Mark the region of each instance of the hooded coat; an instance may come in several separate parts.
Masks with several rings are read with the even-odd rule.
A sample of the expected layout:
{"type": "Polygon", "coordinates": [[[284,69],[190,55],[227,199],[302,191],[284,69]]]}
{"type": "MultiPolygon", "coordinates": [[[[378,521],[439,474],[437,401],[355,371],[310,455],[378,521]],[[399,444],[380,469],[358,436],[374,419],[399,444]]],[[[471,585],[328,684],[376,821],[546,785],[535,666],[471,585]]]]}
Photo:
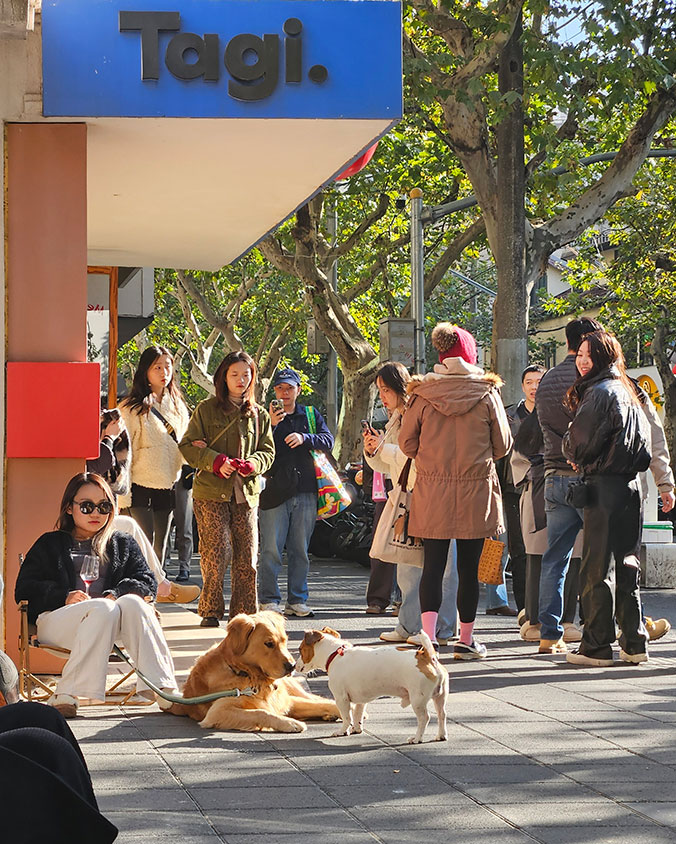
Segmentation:
{"type": "Polygon", "coordinates": [[[434,372],[412,380],[408,385],[409,403],[404,414],[398,444],[407,456],[415,458],[417,474],[411,502],[409,534],[423,539],[473,539],[489,537],[502,531],[503,518],[499,481],[494,461],[509,453],[512,441],[508,420],[499,395],[500,378],[455,356],[434,367],[434,372]]]}

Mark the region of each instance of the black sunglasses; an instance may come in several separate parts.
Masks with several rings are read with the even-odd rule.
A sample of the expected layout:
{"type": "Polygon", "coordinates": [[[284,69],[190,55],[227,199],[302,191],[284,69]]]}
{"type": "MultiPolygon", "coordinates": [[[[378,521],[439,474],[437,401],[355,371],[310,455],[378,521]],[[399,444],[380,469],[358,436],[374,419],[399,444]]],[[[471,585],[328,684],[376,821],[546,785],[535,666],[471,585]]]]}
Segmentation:
{"type": "Polygon", "coordinates": [[[72,503],[78,506],[82,514],[87,515],[91,514],[96,509],[101,515],[108,515],[113,512],[114,506],[109,500],[104,500],[96,504],[93,501],[87,500],[81,501],[73,501],[72,503]]]}

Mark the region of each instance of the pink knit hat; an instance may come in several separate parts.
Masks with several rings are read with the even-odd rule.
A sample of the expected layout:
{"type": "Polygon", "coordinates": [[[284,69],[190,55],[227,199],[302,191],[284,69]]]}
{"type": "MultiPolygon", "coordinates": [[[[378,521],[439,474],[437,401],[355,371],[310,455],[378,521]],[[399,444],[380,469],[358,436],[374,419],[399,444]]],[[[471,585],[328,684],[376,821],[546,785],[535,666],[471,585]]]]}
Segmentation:
{"type": "Polygon", "coordinates": [[[439,353],[439,359],[440,363],[448,357],[460,357],[470,364],[475,365],[477,361],[477,351],[476,342],[472,334],[468,331],[450,323],[440,323],[434,328],[431,338],[432,344],[439,353]]]}

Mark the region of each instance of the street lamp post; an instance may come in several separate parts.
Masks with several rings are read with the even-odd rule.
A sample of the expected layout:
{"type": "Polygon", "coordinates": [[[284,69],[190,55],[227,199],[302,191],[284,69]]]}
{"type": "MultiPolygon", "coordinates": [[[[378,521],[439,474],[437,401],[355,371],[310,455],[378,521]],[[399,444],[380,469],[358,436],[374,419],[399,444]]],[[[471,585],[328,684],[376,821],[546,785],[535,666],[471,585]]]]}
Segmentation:
{"type": "Polygon", "coordinates": [[[411,206],[410,215],[410,237],[411,285],[411,311],[414,321],[414,370],[416,374],[423,374],[425,370],[424,302],[424,244],[422,215],[423,205],[423,191],[419,188],[414,188],[410,193],[411,206]]]}

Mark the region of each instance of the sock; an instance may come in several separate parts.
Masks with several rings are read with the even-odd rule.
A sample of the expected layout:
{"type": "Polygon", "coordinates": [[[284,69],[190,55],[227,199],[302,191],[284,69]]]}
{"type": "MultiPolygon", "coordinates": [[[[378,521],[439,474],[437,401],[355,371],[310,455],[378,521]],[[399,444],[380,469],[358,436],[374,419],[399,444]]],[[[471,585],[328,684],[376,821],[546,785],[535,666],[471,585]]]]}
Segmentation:
{"type": "Polygon", "coordinates": [[[474,622],[465,623],[461,621],[460,624],[460,633],[459,640],[461,644],[471,645],[473,632],[474,622]]]}
{"type": "Polygon", "coordinates": [[[438,612],[427,611],[421,613],[422,625],[423,630],[429,637],[432,642],[436,642],[436,628],[438,617],[438,612]]]}

